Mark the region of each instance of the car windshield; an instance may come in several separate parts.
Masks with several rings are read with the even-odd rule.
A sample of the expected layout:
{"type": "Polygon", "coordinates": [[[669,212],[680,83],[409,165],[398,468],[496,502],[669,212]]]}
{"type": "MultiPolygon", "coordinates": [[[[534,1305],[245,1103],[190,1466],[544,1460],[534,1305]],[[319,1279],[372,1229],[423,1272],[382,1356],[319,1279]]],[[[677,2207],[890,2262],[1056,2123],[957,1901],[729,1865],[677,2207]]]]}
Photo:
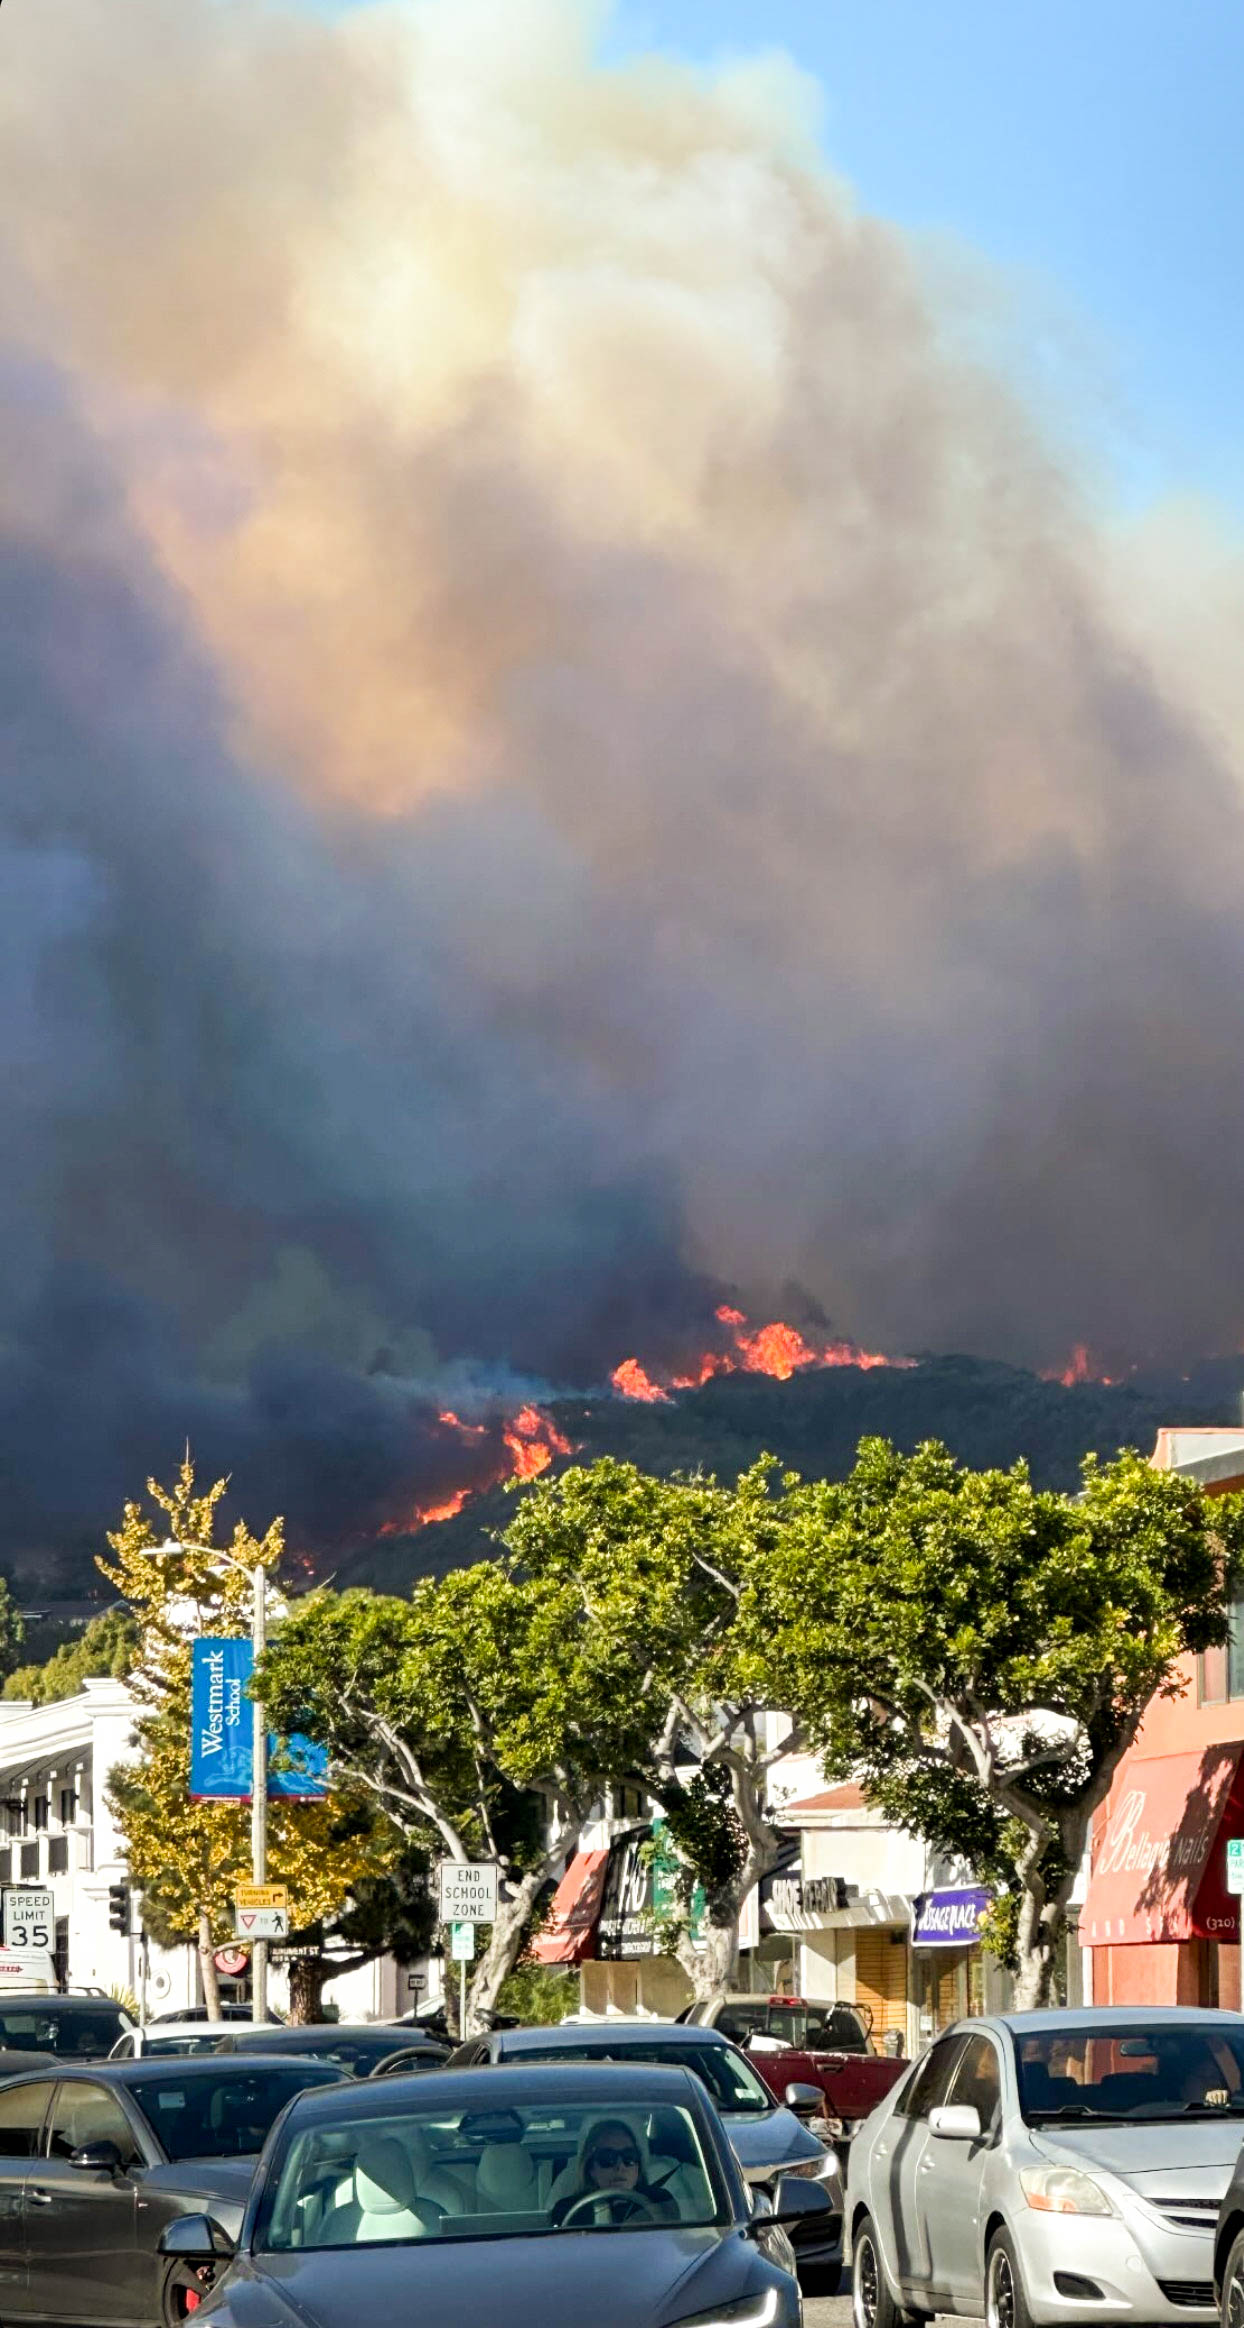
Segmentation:
{"type": "Polygon", "coordinates": [[[331,2082],[331,2074],[313,2063],[258,2067],[238,2074],[140,2077],[128,2083],[127,2090],[142,2112],[169,2160],[249,2156],[261,2150],[271,2125],[287,2102],[309,2085],[331,2082]]]}
{"type": "Polygon", "coordinates": [[[1244,2112],[1244,2025],[1200,2021],[1196,2023],[1118,2023],[1057,2028],[1016,2035],[1015,2046],[1021,2113],[1031,2123],[1098,2119],[1163,2120],[1244,2112]]]}
{"type": "Polygon", "coordinates": [[[268,2178],[260,2206],[254,2244],[259,2251],[318,2250],[369,2244],[561,2235],[566,2232],[628,2233],[730,2220],[729,2196],[691,2110],[681,2106],[562,2104],[545,2099],[484,2110],[433,2106],[352,2117],[345,2108],[330,2121],[290,2132],[268,2178]]]}
{"type": "Polygon", "coordinates": [[[117,2006],[63,2012],[34,2006],[22,2008],[10,2007],[0,2010],[0,2048],[22,2051],[43,2051],[70,2058],[97,2059],[105,2057],[130,2022],[117,2006]]]}
{"type": "Polygon", "coordinates": [[[683,2042],[611,2042],[604,2032],[600,2037],[570,2044],[552,2037],[547,2044],[522,2050],[522,2062],[567,2062],[616,2061],[628,2064],[649,2064],[688,2069],[706,2086],[718,2109],[725,2114],[763,2115],[777,2107],[774,2096],[743,2057],[725,2044],[683,2042]]]}

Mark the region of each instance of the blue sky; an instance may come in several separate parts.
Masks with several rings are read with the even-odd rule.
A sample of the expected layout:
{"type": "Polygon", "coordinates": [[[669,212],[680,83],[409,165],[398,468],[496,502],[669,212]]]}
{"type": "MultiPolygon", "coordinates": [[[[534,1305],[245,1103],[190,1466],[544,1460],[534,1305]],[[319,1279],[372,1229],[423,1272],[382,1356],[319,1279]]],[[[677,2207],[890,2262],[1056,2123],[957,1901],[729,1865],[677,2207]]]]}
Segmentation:
{"type": "Polygon", "coordinates": [[[1244,12],[1238,0],[759,0],[621,0],[609,40],[614,54],[652,47],[702,59],[779,44],[816,76],[825,94],[825,148],[868,207],[919,230],[957,236],[1015,275],[1019,306],[1043,341],[1064,332],[1079,413],[1069,415],[1109,458],[1117,491],[1133,506],[1167,490],[1207,493],[1244,521],[1244,12]]]}

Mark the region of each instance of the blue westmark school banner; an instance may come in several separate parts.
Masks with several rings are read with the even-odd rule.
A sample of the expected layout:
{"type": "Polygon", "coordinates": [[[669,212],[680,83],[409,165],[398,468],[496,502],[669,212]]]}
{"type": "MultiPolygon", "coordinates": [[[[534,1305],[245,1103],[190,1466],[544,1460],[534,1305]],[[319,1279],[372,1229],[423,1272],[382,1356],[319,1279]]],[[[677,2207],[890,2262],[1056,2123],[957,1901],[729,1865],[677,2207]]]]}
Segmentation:
{"type": "MultiPolygon", "coordinates": [[[[192,1644],[192,1682],[190,1792],[194,1798],[249,1798],[252,1791],[253,1743],[253,1705],[245,1691],[253,1670],[253,1647],[250,1639],[201,1637],[192,1644]]],[[[325,1749],[299,1734],[284,1741],[269,1735],[269,1795],[284,1798],[322,1797],[326,1790],[327,1756],[325,1749]]]]}

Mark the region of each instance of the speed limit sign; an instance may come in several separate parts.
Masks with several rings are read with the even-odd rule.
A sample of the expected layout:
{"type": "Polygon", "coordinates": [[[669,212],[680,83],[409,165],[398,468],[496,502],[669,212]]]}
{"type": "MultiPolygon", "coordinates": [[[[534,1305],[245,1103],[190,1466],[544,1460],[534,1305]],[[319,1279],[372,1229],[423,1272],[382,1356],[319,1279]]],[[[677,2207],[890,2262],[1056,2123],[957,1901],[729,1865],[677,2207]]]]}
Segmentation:
{"type": "Polygon", "coordinates": [[[5,1886],[3,1892],[3,1946],[10,1951],[50,1951],[54,1945],[54,1896],[50,1889],[5,1886]]]}

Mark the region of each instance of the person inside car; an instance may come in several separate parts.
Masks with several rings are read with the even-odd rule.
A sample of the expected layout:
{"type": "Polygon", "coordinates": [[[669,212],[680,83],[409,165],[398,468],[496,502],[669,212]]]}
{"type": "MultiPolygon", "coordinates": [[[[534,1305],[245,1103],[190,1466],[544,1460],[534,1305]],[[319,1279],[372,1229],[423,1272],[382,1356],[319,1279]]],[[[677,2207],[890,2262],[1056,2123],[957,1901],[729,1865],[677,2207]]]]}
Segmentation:
{"type": "Polygon", "coordinates": [[[620,2118],[594,2122],[584,2130],[575,2164],[559,2181],[550,2211],[554,2223],[561,2225],[574,2210],[575,2219],[587,2226],[594,2220],[627,2219],[677,2220],[677,2202],[653,2180],[645,2146],[632,2127],[620,2118]]]}

